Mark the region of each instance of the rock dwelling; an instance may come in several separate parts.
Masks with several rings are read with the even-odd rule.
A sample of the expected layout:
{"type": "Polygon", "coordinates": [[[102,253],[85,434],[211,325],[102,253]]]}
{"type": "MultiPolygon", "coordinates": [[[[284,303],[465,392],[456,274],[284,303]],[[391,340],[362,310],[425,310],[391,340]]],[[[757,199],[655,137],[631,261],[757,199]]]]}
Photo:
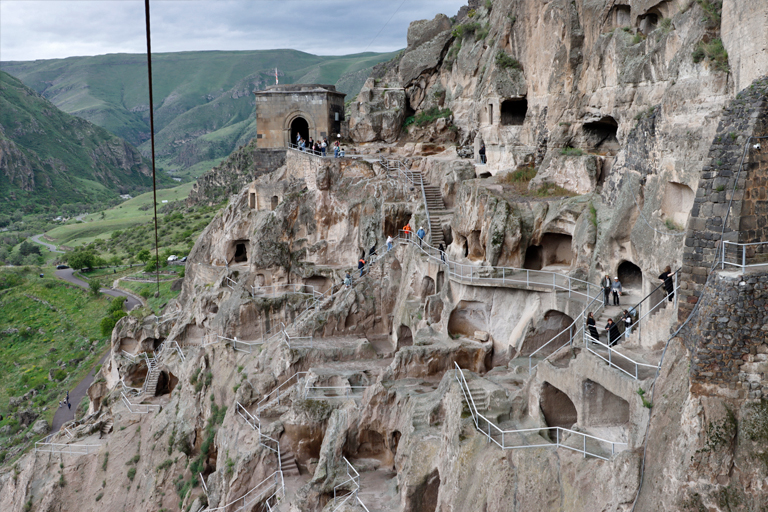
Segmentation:
{"type": "Polygon", "coordinates": [[[113,331],[111,356],[91,390],[91,415],[49,438],[0,479],[0,509],[16,511],[31,499],[34,510],[117,508],[128,510],[437,511],[762,510],[765,506],[768,339],[767,289],[768,65],[765,4],[757,1],[691,2],[492,1],[471,3],[456,16],[413,22],[403,54],[375,70],[352,106],[349,130],[357,157],[324,158],[285,148],[293,136],[290,116],[274,114],[274,128],[259,118],[259,138],[200,180],[189,201],[205,201],[222,182],[240,188],[198,240],[187,262],[182,292],[158,317],[126,317],[113,331]],[[604,302],[600,279],[618,277],[623,287],[619,306],[604,302]],[[612,346],[604,328],[609,318],[619,324],[618,343],[612,346]],[[406,224],[427,231],[423,241],[400,231],[406,224]],[[716,38],[727,51],[726,61],[707,44],[716,38]],[[600,339],[593,338],[585,321],[593,314],[600,339]],[[139,468],[133,481],[125,478],[125,461],[139,468]],[[631,333],[622,319],[626,308],[634,318],[631,333]],[[673,269],[669,282],[658,279],[666,265],[673,269]],[[484,145],[487,164],[476,156],[484,145]]]}

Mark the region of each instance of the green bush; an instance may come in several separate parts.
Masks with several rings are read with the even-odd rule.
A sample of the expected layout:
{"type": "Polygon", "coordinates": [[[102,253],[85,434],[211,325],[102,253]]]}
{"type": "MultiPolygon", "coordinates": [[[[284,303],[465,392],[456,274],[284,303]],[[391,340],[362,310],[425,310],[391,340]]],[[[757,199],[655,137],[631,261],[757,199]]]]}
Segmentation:
{"type": "Polygon", "coordinates": [[[134,467],[132,467],[128,470],[127,475],[128,479],[131,481],[133,481],[135,477],[136,473],[136,468],[134,467]]]}
{"type": "Polygon", "coordinates": [[[89,289],[91,293],[95,296],[99,296],[101,292],[100,291],[101,285],[99,281],[94,279],[90,281],[89,282],[89,289]]]}
{"type": "Polygon", "coordinates": [[[147,263],[143,270],[144,272],[149,273],[155,272],[157,270],[157,266],[155,261],[153,260],[147,263]]]}
{"type": "Polygon", "coordinates": [[[566,147],[561,149],[561,155],[568,156],[581,156],[585,153],[580,148],[566,147]]]}
{"type": "Polygon", "coordinates": [[[716,71],[725,72],[729,72],[728,54],[720,38],[716,38],[707,43],[701,41],[693,51],[692,56],[694,63],[698,63],[702,61],[706,58],[716,71]]]}
{"type": "Polygon", "coordinates": [[[522,70],[522,65],[515,59],[507,54],[503,51],[499,51],[495,57],[495,61],[497,66],[503,69],[515,69],[522,70]]]}
{"type": "Polygon", "coordinates": [[[440,118],[446,118],[451,117],[453,113],[449,108],[441,109],[438,107],[433,107],[429,109],[418,114],[414,116],[413,123],[419,126],[423,126],[433,122],[440,118]]]}
{"type": "Polygon", "coordinates": [[[703,20],[709,29],[714,29],[720,26],[722,9],[722,0],[695,0],[697,2],[704,12],[704,16],[703,20]]]}
{"type": "Polygon", "coordinates": [[[480,30],[482,27],[480,23],[476,22],[471,22],[465,23],[459,25],[452,30],[452,36],[459,39],[462,39],[470,35],[474,36],[476,31],[480,30]]]}
{"type": "Polygon", "coordinates": [[[58,381],[62,381],[67,378],[67,373],[64,369],[59,369],[54,372],[53,376],[54,380],[58,381]]]}

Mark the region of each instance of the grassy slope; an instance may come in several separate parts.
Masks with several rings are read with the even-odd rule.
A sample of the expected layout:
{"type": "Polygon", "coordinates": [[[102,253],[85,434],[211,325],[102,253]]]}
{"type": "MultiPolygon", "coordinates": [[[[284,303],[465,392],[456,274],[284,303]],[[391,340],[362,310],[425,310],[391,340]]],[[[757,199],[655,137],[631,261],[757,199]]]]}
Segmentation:
{"type": "MultiPolygon", "coordinates": [[[[276,67],[282,72],[281,83],[314,82],[338,84],[341,91],[350,94],[358,93],[366,74],[359,72],[394,57],[396,53],[382,54],[368,53],[344,56],[318,56],[293,50],[267,50],[263,51],[158,53],[153,55],[153,71],[157,152],[165,169],[183,170],[199,161],[220,159],[253,137],[255,130],[251,91],[273,84],[273,72],[276,67]]],[[[93,122],[137,145],[145,143],[149,136],[147,102],[146,62],[143,55],[113,54],[109,55],[26,62],[2,62],[0,68],[16,76],[64,110],[93,122]]],[[[146,154],[149,150],[146,143],[140,147],[146,154]]]]}
{"type": "MultiPolygon", "coordinates": [[[[53,229],[45,234],[55,239],[55,243],[74,247],[89,243],[98,238],[106,239],[114,230],[122,230],[151,222],[153,217],[152,200],[153,192],[147,192],[103,212],[103,216],[99,213],[87,215],[82,223],[70,223],[53,229]],[[145,211],[139,208],[149,206],[145,211]]],[[[158,209],[163,205],[162,200],[174,201],[186,199],[194,183],[190,182],[171,189],[157,190],[158,209]]]]}
{"type": "Polygon", "coordinates": [[[12,212],[21,209],[39,210],[69,203],[100,203],[115,198],[118,192],[130,191],[151,186],[151,177],[147,176],[148,168],[138,151],[102,128],[63,112],[10,75],[0,72],[0,138],[0,142],[23,153],[26,163],[19,159],[6,160],[0,170],[0,187],[4,192],[0,205],[0,212],[12,212]]]}
{"type": "MultiPolygon", "coordinates": [[[[11,271],[25,277],[22,284],[0,291],[0,376],[0,413],[5,417],[0,426],[16,424],[12,411],[9,407],[9,397],[22,395],[35,387],[40,394],[30,402],[22,405],[19,410],[31,407],[50,423],[59,400],[84,377],[109,346],[100,332],[99,321],[104,316],[109,303],[108,297],[93,298],[84,289],[66,284],[52,276],[52,270],[45,269],[46,278],[36,277],[41,269],[29,268],[25,273],[23,269],[0,270],[0,283],[11,271]],[[58,361],[64,361],[66,377],[61,383],[48,380],[49,369],[58,368],[58,361]],[[80,363],[70,361],[82,358],[80,363]],[[46,304],[33,299],[46,300],[46,304]],[[9,329],[17,329],[19,333],[14,333],[9,329]],[[48,411],[42,411],[47,405],[48,411]]],[[[15,443],[6,435],[0,435],[0,450],[5,450],[15,443]]],[[[24,435],[23,429],[16,435],[24,435]]]]}

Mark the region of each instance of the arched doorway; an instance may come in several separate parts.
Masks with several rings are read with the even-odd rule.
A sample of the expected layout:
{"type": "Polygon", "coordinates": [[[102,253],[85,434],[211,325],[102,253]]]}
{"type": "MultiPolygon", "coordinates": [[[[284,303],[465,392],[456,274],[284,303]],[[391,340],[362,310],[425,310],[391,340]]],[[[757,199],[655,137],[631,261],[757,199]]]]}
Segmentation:
{"type": "Polygon", "coordinates": [[[290,141],[293,144],[295,144],[297,139],[297,132],[306,141],[309,137],[309,127],[308,123],[304,118],[299,116],[294,119],[291,123],[290,134],[291,132],[290,141]]]}
{"type": "Polygon", "coordinates": [[[624,288],[633,288],[640,289],[642,286],[642,270],[636,265],[629,261],[623,261],[618,267],[617,275],[624,288]]]}

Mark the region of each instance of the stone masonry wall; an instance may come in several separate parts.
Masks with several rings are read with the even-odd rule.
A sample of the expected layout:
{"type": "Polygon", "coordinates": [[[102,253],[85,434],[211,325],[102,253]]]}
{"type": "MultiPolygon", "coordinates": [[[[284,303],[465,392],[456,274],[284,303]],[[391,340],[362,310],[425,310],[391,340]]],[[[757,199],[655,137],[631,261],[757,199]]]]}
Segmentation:
{"type": "Polygon", "coordinates": [[[725,109],[708,154],[708,163],[703,167],[689,221],[683,257],[681,297],[678,315],[680,320],[687,318],[700,297],[714,260],[718,257],[720,239],[739,241],[741,229],[747,237],[763,238],[757,241],[767,241],[765,232],[757,230],[757,226],[764,226],[768,221],[768,211],[764,205],[758,204],[759,198],[765,195],[766,182],[764,160],[764,149],[754,150],[751,143],[739,181],[735,184],[747,137],[764,135],[768,113],[768,77],[763,77],[739,93],[725,109]],[[727,226],[723,233],[723,222],[731,203],[727,226]],[[747,215],[742,223],[742,211],[747,215]]]}
{"type": "Polygon", "coordinates": [[[683,341],[692,353],[690,372],[692,391],[698,394],[713,394],[723,391],[727,394],[737,393],[740,398],[755,398],[768,397],[768,271],[751,273],[745,276],[726,271],[714,274],[700,299],[700,306],[697,317],[682,333],[683,341]]]}

